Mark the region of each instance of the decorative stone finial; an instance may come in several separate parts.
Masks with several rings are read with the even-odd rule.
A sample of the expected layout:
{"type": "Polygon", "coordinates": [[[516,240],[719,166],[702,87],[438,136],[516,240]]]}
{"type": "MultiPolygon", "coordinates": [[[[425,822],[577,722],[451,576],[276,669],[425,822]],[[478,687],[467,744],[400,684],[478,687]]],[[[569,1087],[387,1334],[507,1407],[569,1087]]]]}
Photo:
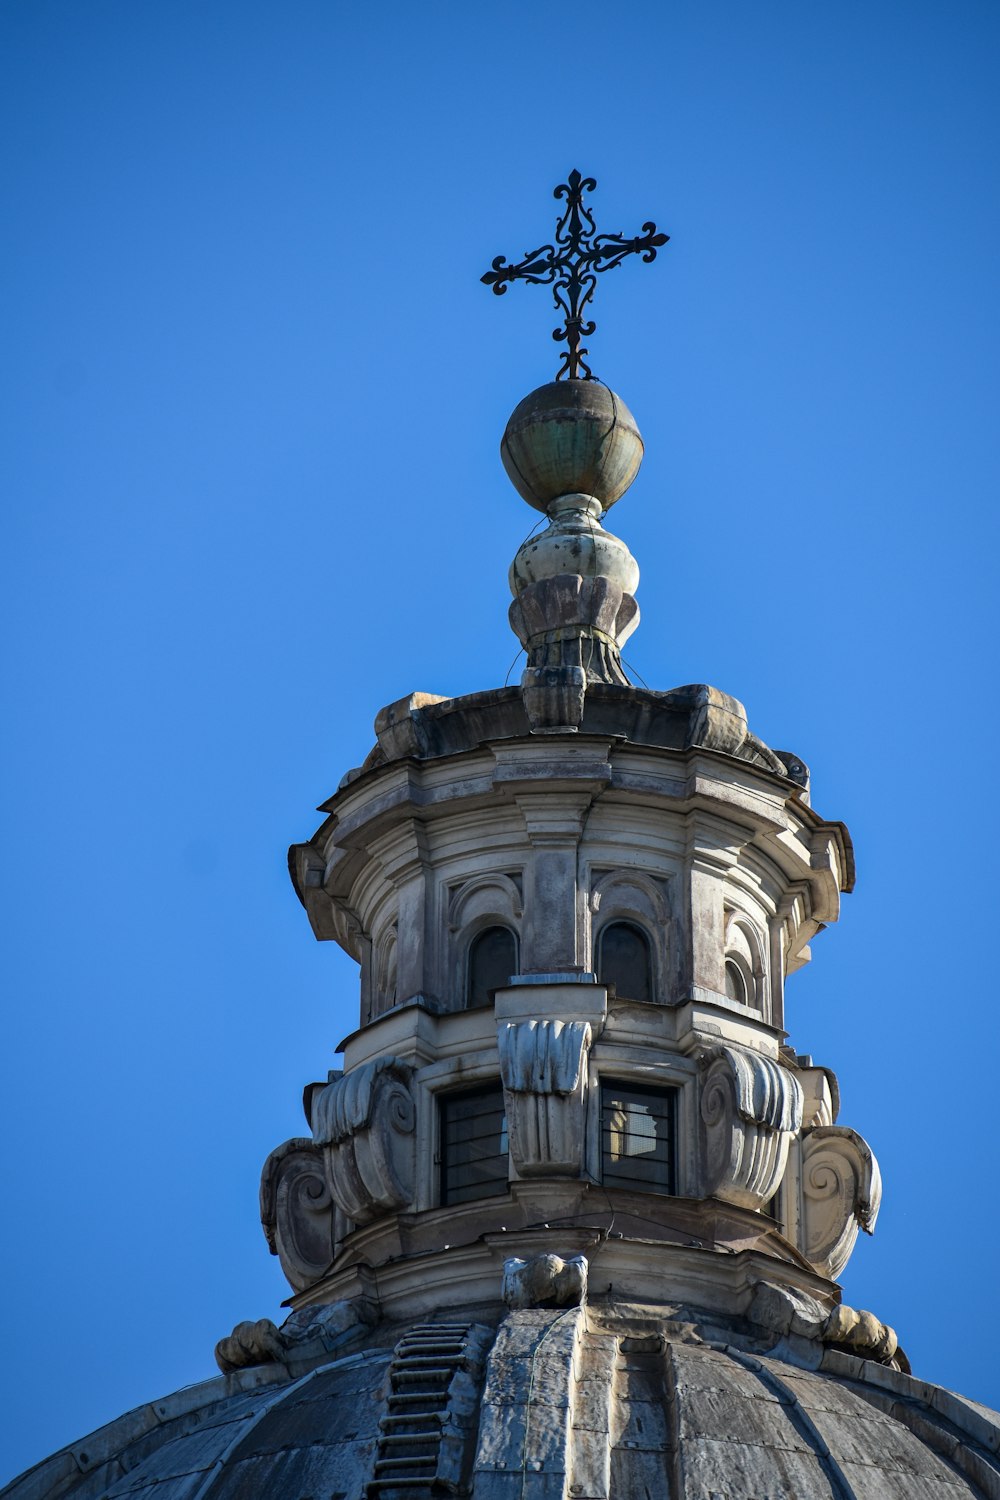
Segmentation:
{"type": "Polygon", "coordinates": [[[549,513],[553,502],[571,494],[583,494],[599,501],[599,510],[607,511],[626,491],[637,474],[643,455],[643,443],[634,419],[626,404],[608,387],[596,381],[568,380],[552,382],[535,390],[518,404],[508,422],[499,448],[505,470],[521,497],[536,509],[549,513]]]}
{"type": "Polygon", "coordinates": [[[625,544],[599,524],[604,512],[623,495],[638,471],[643,455],[642,439],[629,409],[610,389],[594,381],[570,380],[544,385],[520,402],[509,420],[500,446],[503,464],[517,491],[530,505],[550,515],[548,528],[524,542],[511,565],[509,580],[513,599],[509,622],[529,657],[522,684],[531,727],[571,729],[581,721],[587,683],[627,684],[619,649],[638,625],[639,611],[634,597],[640,570],[625,544]]]}
{"type": "Polygon", "coordinates": [[[586,315],[595,293],[598,273],[615,268],[634,253],[649,263],[669,238],[648,220],[637,237],[600,233],[583,195],[596,189],[596,181],[574,169],[553,194],[566,205],[556,225],[554,242],[534,249],[513,266],[499,255],[482,279],[499,296],[516,280],[550,286],[564,323],[553,331],[553,338],[566,346],[555,381],[531,393],[512,413],[500,446],[506,471],[523,499],[552,518],[548,529],[521,549],[511,569],[511,625],[529,656],[521,687],[532,729],[572,730],[581,723],[588,681],[628,686],[620,661],[620,647],[639,622],[634,595],[639,570],[624,544],[600,527],[599,519],[632,483],[641,462],[644,446],[630,411],[611,390],[595,381],[582,343],[597,327],[586,315]]]}

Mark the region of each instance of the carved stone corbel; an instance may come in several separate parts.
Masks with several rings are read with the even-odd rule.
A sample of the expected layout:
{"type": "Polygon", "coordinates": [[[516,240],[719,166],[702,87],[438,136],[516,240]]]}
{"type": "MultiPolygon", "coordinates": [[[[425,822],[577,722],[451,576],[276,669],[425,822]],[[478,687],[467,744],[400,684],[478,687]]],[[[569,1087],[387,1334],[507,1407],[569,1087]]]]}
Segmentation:
{"type": "Polygon", "coordinates": [[[859,1229],[873,1234],[880,1204],[882,1188],[878,1164],[869,1146],[857,1132],[847,1127],[824,1125],[805,1132],[801,1143],[802,1251],[820,1274],[835,1279],[846,1265],[854,1248],[859,1229]]]}
{"type": "Polygon", "coordinates": [[[378,1317],[376,1305],[364,1296],[315,1307],[306,1307],[293,1312],[279,1329],[270,1319],[239,1322],[229,1335],[216,1345],[215,1355],[218,1366],[226,1374],[238,1369],[274,1362],[288,1366],[296,1362],[328,1355],[365,1328],[373,1325],[378,1317]]]}
{"type": "Polygon", "coordinates": [[[260,1212],[262,1225],[271,1253],[278,1256],[284,1274],[294,1289],[299,1292],[318,1281],[328,1269],[334,1257],[338,1235],[337,1216],[327,1181],[321,1151],[309,1139],[293,1138],[274,1150],[263,1165],[260,1188],[260,1212]]]}
{"type": "Polygon", "coordinates": [[[704,1195],[758,1210],[774,1196],[785,1170],[790,1140],[802,1125],[803,1092],[796,1078],[776,1061],[736,1048],[715,1048],[705,1056],[701,1098],[704,1195]]]}
{"type": "Polygon", "coordinates": [[[586,1084],[586,1060],[593,1036],[589,1022],[549,1019],[505,1023],[498,1028],[498,1043],[511,1157],[521,1176],[554,1175],[580,1176],[583,1170],[585,1145],[584,1099],[586,1084]]]}
{"type": "Polygon", "coordinates": [[[395,1057],[380,1057],[357,1067],[316,1093],[312,1107],[313,1144],[321,1149],[329,1188],[336,1202],[349,1218],[360,1224],[410,1204],[413,1195],[416,1111],[410,1088],[411,1067],[395,1057]]]}
{"type": "Polygon", "coordinates": [[[527,1259],[516,1257],[506,1259],[503,1266],[502,1297],[507,1306],[513,1308],[578,1306],[586,1303],[589,1267],[587,1258],[581,1254],[565,1259],[551,1253],[543,1253],[527,1259]]]}

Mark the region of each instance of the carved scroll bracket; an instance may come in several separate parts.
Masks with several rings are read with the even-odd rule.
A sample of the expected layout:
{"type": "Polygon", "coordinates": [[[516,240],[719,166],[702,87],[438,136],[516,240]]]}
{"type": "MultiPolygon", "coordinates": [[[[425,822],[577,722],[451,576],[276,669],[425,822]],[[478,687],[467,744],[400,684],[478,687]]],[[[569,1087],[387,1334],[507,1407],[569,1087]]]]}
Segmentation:
{"type": "Polygon", "coordinates": [[[312,1123],[314,1145],[321,1149],[331,1195],[346,1215],[358,1223],[367,1223],[381,1214],[400,1209],[411,1202],[414,1182],[416,1109],[410,1087],[411,1067],[395,1057],[381,1057],[359,1066],[318,1092],[313,1102],[312,1123]]]}
{"type": "Polygon", "coordinates": [[[847,1264],[856,1242],[859,1229],[873,1234],[881,1200],[882,1186],[878,1163],[866,1141],[855,1130],[828,1124],[806,1131],[801,1144],[801,1175],[803,1234],[803,1252],[820,1273],[835,1279],[847,1264]]]}
{"type": "Polygon", "coordinates": [[[260,1211],[262,1225],[271,1253],[278,1256],[283,1272],[293,1288],[299,1292],[319,1280],[328,1269],[334,1257],[338,1235],[346,1226],[337,1223],[338,1216],[328,1186],[321,1152],[310,1139],[294,1138],[275,1149],[266,1160],[262,1173],[260,1189],[260,1211]]]}
{"type": "Polygon", "coordinates": [[[790,1140],[802,1126],[803,1092],[796,1078],[776,1061],[739,1048],[717,1048],[705,1054],[701,1101],[704,1194],[749,1208],[759,1209],[773,1197],[785,1171],[790,1140]]]}
{"type": "Polygon", "coordinates": [[[593,1037],[589,1022],[546,1019],[505,1023],[498,1028],[498,1045],[508,1124],[510,1151],[517,1170],[521,1176],[558,1175],[581,1176],[585,1151],[584,1106],[587,1058],[593,1037]]]}

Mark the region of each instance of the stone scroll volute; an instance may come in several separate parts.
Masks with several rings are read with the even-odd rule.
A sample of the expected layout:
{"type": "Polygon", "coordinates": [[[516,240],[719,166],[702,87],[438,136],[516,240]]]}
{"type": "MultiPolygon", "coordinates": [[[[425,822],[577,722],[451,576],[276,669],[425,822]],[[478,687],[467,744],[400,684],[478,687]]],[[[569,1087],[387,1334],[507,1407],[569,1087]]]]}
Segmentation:
{"type": "Polygon", "coordinates": [[[310,1139],[294,1138],[275,1149],[266,1160],[262,1173],[260,1191],[261,1222],[271,1253],[278,1257],[285,1276],[296,1291],[301,1291],[318,1281],[329,1268],[335,1254],[337,1240],[344,1227],[334,1205],[327,1181],[321,1152],[310,1139]]]}
{"type": "Polygon", "coordinates": [[[803,1091],[791,1073],[774,1060],[737,1048],[720,1047],[705,1054],[701,1096],[703,1194],[752,1209],[759,1209],[771,1200],[784,1174],[791,1138],[802,1127],[803,1091]]]}
{"type": "Polygon", "coordinates": [[[322,1151],[327,1181],[334,1200],[348,1217],[360,1225],[411,1204],[414,1187],[416,1106],[410,1089],[411,1068],[394,1057],[381,1057],[356,1068],[318,1092],[312,1103],[313,1144],[322,1151]]]}
{"type": "Polygon", "coordinates": [[[845,1127],[826,1125],[806,1131],[801,1144],[801,1189],[802,1195],[803,1253],[820,1274],[836,1279],[846,1265],[854,1248],[859,1230],[873,1234],[881,1199],[881,1179],[878,1164],[869,1146],[857,1132],[845,1127]]]}
{"type": "Polygon", "coordinates": [[[547,1175],[580,1176],[584,1166],[586,1064],[593,1034],[588,1022],[547,1019],[503,1024],[498,1029],[498,1043],[511,1155],[520,1176],[547,1175]]]}

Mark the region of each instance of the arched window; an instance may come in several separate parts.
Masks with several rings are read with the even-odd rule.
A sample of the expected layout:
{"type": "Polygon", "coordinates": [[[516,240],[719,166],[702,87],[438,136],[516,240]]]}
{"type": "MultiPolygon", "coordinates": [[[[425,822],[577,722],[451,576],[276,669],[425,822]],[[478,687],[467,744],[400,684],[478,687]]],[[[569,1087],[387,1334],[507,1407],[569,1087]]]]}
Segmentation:
{"type": "Polygon", "coordinates": [[[727,926],[725,961],[725,994],[728,999],[740,1005],[760,1009],[764,991],[762,966],[759,943],[755,932],[743,919],[731,918],[727,926]]]}
{"type": "Polygon", "coordinates": [[[479,933],[474,939],[469,949],[466,1000],[467,1008],[483,1007],[491,1002],[491,991],[506,986],[510,977],[517,972],[517,943],[514,934],[505,926],[492,926],[479,933]]]}
{"type": "Polygon", "coordinates": [[[725,963],[725,990],[727,998],[743,1005],[751,1005],[751,987],[743,966],[736,958],[728,957],[725,963]]]}
{"type": "Polygon", "coordinates": [[[377,976],[377,1002],[381,1011],[394,1007],[397,999],[397,935],[394,927],[384,941],[380,949],[377,976]]]}
{"type": "Polygon", "coordinates": [[[636,1001],[652,1001],[652,966],[649,940],[641,929],[629,922],[612,922],[601,930],[598,940],[597,971],[601,983],[614,985],[618,996],[636,1001]]]}

